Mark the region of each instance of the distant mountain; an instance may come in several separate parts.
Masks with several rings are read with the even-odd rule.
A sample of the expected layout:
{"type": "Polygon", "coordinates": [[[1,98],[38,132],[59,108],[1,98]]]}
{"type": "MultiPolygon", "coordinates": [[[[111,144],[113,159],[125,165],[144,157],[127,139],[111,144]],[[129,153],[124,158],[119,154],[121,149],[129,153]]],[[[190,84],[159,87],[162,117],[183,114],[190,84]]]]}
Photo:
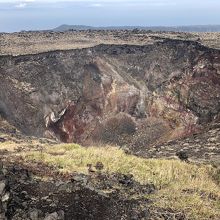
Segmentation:
{"type": "Polygon", "coordinates": [[[75,30],[83,30],[94,29],[94,27],[82,25],[68,25],[65,24],[61,25],[53,29],[53,31],[67,31],[72,29],[75,30]]]}
{"type": "Polygon", "coordinates": [[[101,27],[97,27],[82,25],[68,25],[64,24],[52,30],[57,32],[61,31],[76,30],[90,30],[88,29],[95,30],[129,30],[136,29],[157,31],[166,31],[185,32],[220,32],[220,25],[201,25],[181,26],[150,26],[146,27],[140,26],[113,26],[101,27]]]}

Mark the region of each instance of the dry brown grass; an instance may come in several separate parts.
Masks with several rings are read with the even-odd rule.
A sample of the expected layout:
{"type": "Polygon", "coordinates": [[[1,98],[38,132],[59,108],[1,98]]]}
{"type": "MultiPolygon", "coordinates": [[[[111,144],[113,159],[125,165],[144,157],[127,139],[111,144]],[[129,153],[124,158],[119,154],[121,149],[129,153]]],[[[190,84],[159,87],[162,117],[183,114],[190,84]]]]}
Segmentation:
{"type": "Polygon", "coordinates": [[[143,184],[148,183],[153,183],[158,188],[157,193],[152,196],[155,206],[165,208],[170,208],[177,210],[184,211],[189,219],[220,219],[220,187],[212,177],[217,174],[216,169],[209,165],[199,165],[186,163],[176,160],[154,159],[145,159],[130,155],[126,155],[123,151],[115,147],[108,146],[106,147],[93,147],[85,148],[75,144],[61,144],[46,148],[41,152],[31,152],[23,154],[27,161],[41,161],[47,164],[53,165],[63,172],[72,172],[87,173],[87,164],[89,163],[95,165],[99,160],[103,163],[105,172],[113,173],[117,172],[126,174],[130,173],[134,175],[135,180],[136,180],[143,184]]]}

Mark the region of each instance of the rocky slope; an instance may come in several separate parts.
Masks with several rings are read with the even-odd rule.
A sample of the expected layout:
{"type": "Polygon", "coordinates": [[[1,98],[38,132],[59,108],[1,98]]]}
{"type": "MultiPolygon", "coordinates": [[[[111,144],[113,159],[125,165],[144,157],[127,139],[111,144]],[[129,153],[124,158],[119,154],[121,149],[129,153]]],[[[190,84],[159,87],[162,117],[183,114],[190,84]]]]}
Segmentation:
{"type": "Polygon", "coordinates": [[[218,120],[220,107],[220,50],[206,48],[195,42],[176,40],[164,40],[166,41],[144,46],[120,45],[101,45],[89,48],[66,51],[56,51],[33,55],[13,56],[0,56],[0,66],[0,113],[12,124],[28,135],[55,137],[64,142],[76,142],[84,144],[99,143],[108,143],[132,146],[141,147],[192,134],[201,129],[203,125],[214,120],[218,120]]]}
{"type": "Polygon", "coordinates": [[[139,219],[144,216],[147,217],[153,216],[149,211],[149,200],[142,198],[138,200],[131,200],[130,197],[144,193],[151,194],[154,190],[153,186],[142,186],[131,179],[125,180],[125,184],[120,184],[126,177],[120,176],[116,176],[109,177],[104,175],[100,176],[96,179],[83,175],[73,176],[67,180],[60,178],[59,181],[45,181],[38,179],[34,179],[31,172],[24,168],[17,166],[11,166],[10,168],[1,170],[0,190],[0,198],[2,202],[0,205],[1,210],[0,217],[2,219],[11,219],[50,220],[79,219],[123,219],[121,218],[129,219],[134,218],[139,219]],[[108,190],[108,185],[111,185],[111,193],[104,193],[108,190]],[[121,195],[117,193],[117,188],[122,188],[121,195]],[[140,202],[144,205],[141,210],[140,202]]]}
{"type": "MultiPolygon", "coordinates": [[[[136,152],[137,155],[146,157],[147,158],[175,158],[179,152],[184,152],[187,156],[190,161],[202,163],[209,163],[216,164],[218,167],[220,164],[220,123],[214,123],[207,126],[201,131],[192,135],[187,137],[174,140],[161,144],[157,144],[153,146],[145,147],[139,148],[139,151],[136,152]]],[[[126,148],[125,148],[129,153],[133,152],[126,148]]]]}
{"type": "Polygon", "coordinates": [[[199,134],[185,140],[180,140],[151,148],[142,152],[141,156],[159,158],[173,157],[173,160],[157,159],[145,159],[126,154],[117,148],[111,150],[107,147],[87,148],[72,144],[58,144],[50,140],[24,136],[4,120],[0,120],[0,218],[18,220],[49,220],[120,219],[142,219],[146,220],[165,219],[185,220],[190,219],[219,219],[220,214],[218,202],[220,197],[219,184],[219,128],[218,124],[213,125],[209,132],[199,134]],[[174,154],[183,149],[189,157],[189,163],[181,162],[175,159],[174,154]],[[213,166],[193,163],[194,160],[213,164],[213,166]],[[90,163],[92,167],[91,171],[85,163],[90,163]],[[104,167],[97,166],[96,161],[104,167]]]}

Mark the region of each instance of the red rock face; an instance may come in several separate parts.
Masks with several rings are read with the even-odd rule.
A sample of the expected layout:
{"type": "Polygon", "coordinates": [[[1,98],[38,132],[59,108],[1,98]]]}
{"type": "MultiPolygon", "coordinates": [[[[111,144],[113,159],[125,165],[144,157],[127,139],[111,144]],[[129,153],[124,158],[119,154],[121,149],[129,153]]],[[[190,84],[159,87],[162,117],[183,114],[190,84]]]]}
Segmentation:
{"type": "MultiPolygon", "coordinates": [[[[137,106],[140,96],[140,92],[136,89],[129,85],[124,83],[119,85],[109,76],[103,76],[102,73],[109,70],[104,69],[100,70],[99,67],[99,62],[102,62],[97,60],[97,63],[92,63],[85,66],[85,70],[84,74],[82,95],[77,102],[70,102],[65,109],[63,114],[56,120],[52,120],[51,115],[47,124],[48,129],[58,136],[61,141],[66,142],[78,142],[82,143],[95,132],[96,134],[97,126],[100,127],[102,122],[107,116],[107,125],[109,120],[113,117],[119,113],[124,113],[128,115],[135,115],[135,110],[137,106]]],[[[102,63],[100,63],[101,68],[103,68],[102,63]]]]}
{"type": "MultiPolygon", "coordinates": [[[[218,59],[213,62],[202,56],[193,65],[189,67],[187,72],[183,73],[178,77],[175,75],[165,82],[162,86],[157,88],[152,92],[139,84],[135,85],[134,80],[131,84],[125,79],[115,70],[114,66],[108,63],[103,59],[97,58],[94,62],[84,66],[83,83],[82,95],[76,103],[70,103],[67,107],[63,116],[57,121],[50,124],[49,129],[64,142],[69,142],[90,143],[94,141],[98,141],[117,142],[114,137],[126,135],[137,136],[141,133],[149,131],[143,129],[143,122],[147,119],[146,123],[153,122],[156,117],[160,122],[158,126],[166,129],[166,133],[171,133],[170,138],[174,138],[186,136],[193,134],[201,128],[200,121],[206,122],[212,119],[211,114],[216,115],[219,111],[219,97],[220,92],[218,68],[214,67],[218,59]]],[[[161,69],[158,63],[157,67],[158,71],[156,78],[161,78],[160,73],[161,69]]],[[[155,62],[152,67],[150,66],[149,72],[155,71],[155,62]]],[[[157,84],[158,79],[154,82],[157,84]]]]}
{"type": "Polygon", "coordinates": [[[156,143],[179,137],[190,135],[200,129],[207,123],[217,119],[220,111],[220,52],[192,42],[171,40],[149,46],[103,45],[88,49],[59,52],[51,52],[46,54],[8,58],[2,58],[4,64],[0,70],[0,85],[2,89],[0,93],[0,109],[12,123],[28,134],[42,136],[47,130],[54,137],[64,142],[74,142],[86,144],[108,143],[122,145],[130,145],[135,148],[146,147],[156,143]]]}

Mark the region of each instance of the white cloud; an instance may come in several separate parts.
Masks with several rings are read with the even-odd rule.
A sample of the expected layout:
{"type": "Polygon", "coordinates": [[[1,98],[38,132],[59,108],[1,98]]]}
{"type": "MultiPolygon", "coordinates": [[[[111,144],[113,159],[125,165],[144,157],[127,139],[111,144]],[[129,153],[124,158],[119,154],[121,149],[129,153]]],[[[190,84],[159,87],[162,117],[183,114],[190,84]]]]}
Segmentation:
{"type": "MultiPolygon", "coordinates": [[[[95,0],[0,0],[0,4],[2,2],[15,3],[22,2],[20,3],[27,2],[46,2],[50,3],[65,2],[88,2],[96,4],[109,3],[113,2],[130,3],[141,3],[164,2],[169,2],[174,0],[97,0],[99,1],[95,0]]],[[[203,0],[199,0],[201,1],[203,0]]]]}
{"type": "MultiPolygon", "coordinates": [[[[132,3],[139,2],[145,3],[154,2],[165,2],[163,1],[167,2],[172,1],[174,0],[97,0],[99,1],[95,0],[0,0],[0,4],[2,2],[14,3],[21,2],[48,2],[52,3],[63,2],[85,2],[98,3],[96,2],[102,3],[119,2],[125,3],[134,2],[132,3]]],[[[188,0],[181,0],[184,1],[190,1],[188,0]]],[[[199,0],[201,1],[203,0],[199,0]]]]}
{"type": "Polygon", "coordinates": [[[24,3],[20,3],[14,6],[17,8],[24,8],[28,5],[27,4],[23,2],[24,3]]]}
{"type": "Polygon", "coordinates": [[[12,4],[15,3],[14,7],[20,9],[27,8],[25,7],[29,6],[27,5],[32,3],[36,1],[35,0],[18,0],[14,2],[12,2],[12,4]]]}
{"type": "Polygon", "coordinates": [[[0,0],[0,3],[10,3],[14,4],[19,5],[26,3],[29,4],[33,3],[37,4],[37,3],[41,4],[45,4],[50,3],[48,4],[68,3],[84,3],[93,7],[97,7],[109,5],[114,4],[135,5],[144,6],[142,5],[149,6],[163,6],[188,5],[188,6],[195,5],[215,5],[219,5],[220,0],[208,0],[210,1],[204,0],[155,0],[0,0]]]}
{"type": "Polygon", "coordinates": [[[102,7],[103,5],[99,3],[95,3],[91,4],[91,7],[102,7]]]}

